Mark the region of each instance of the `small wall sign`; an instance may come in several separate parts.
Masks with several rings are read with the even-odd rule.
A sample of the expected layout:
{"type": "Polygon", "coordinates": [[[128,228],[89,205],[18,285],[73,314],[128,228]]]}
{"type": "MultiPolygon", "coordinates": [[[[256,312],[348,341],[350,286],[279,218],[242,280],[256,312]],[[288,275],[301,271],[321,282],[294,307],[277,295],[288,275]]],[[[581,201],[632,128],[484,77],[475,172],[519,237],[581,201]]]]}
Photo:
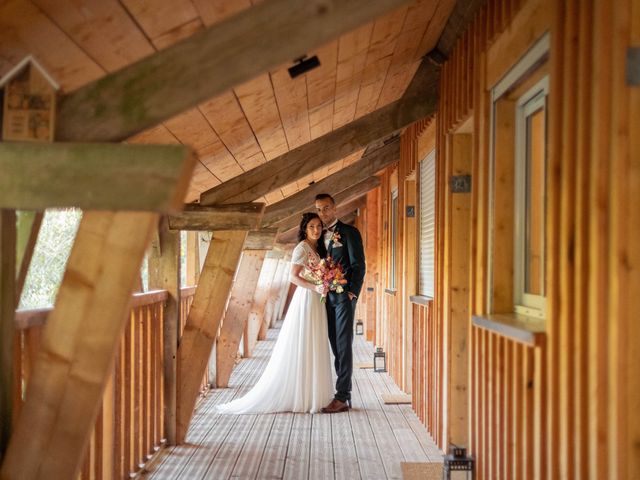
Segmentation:
{"type": "Polygon", "coordinates": [[[411,205],[410,205],[406,207],[406,216],[407,218],[411,218],[415,217],[415,206],[411,205]]]}
{"type": "Polygon", "coordinates": [[[459,175],[455,176],[450,176],[450,187],[452,193],[467,193],[471,192],[471,175],[459,175]]]}

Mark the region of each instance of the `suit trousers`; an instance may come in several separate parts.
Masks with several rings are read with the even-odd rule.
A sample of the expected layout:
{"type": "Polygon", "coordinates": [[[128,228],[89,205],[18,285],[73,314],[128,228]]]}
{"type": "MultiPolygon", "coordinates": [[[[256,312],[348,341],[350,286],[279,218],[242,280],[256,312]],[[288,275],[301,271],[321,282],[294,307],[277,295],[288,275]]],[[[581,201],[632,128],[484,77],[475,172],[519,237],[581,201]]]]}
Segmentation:
{"type": "Polygon", "coordinates": [[[335,399],[345,402],[351,399],[353,362],[353,352],[352,348],[354,316],[357,299],[349,300],[347,296],[344,301],[339,300],[335,299],[328,300],[327,304],[328,324],[328,334],[331,346],[335,359],[334,364],[337,376],[335,399]]]}

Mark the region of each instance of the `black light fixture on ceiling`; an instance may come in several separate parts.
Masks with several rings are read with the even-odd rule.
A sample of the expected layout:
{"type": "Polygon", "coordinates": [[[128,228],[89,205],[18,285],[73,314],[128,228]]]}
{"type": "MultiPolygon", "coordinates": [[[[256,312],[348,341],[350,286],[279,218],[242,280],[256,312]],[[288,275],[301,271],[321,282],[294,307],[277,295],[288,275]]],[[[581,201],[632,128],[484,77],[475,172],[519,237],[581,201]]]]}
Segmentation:
{"type": "Polygon", "coordinates": [[[291,67],[287,69],[291,78],[294,78],[307,72],[321,65],[318,58],[316,54],[308,59],[306,55],[303,56],[294,60],[295,64],[291,67]]]}

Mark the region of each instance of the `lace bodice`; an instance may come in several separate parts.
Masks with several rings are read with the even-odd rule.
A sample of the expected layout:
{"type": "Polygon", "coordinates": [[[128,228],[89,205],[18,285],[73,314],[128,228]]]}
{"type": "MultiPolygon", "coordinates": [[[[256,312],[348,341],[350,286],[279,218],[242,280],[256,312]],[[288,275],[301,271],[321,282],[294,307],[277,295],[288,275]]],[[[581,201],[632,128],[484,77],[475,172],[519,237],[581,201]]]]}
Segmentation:
{"type": "Polygon", "coordinates": [[[305,266],[317,264],[320,260],[320,256],[311,248],[306,241],[301,241],[294,249],[292,255],[292,259],[291,261],[293,264],[305,266]]]}
{"type": "Polygon", "coordinates": [[[292,264],[301,265],[303,269],[300,276],[309,282],[316,283],[316,280],[309,270],[309,266],[312,266],[320,262],[320,257],[306,241],[301,241],[294,249],[292,256],[292,264]]]}

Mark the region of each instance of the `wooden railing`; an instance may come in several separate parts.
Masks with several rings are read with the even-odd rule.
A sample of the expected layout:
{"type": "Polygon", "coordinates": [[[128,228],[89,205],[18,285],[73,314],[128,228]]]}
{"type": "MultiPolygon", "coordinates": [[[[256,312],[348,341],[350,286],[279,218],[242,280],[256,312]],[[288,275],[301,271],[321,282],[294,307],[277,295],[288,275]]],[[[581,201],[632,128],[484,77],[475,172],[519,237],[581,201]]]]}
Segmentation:
{"type": "Polygon", "coordinates": [[[434,315],[433,300],[422,297],[411,297],[412,305],[413,337],[412,407],[418,416],[440,448],[443,448],[442,441],[443,415],[443,384],[442,335],[434,315]]]}
{"type": "MultiPolygon", "coordinates": [[[[164,439],[163,350],[163,304],[167,297],[165,290],[134,295],[130,320],[122,337],[115,367],[112,392],[107,389],[103,403],[103,411],[114,405],[114,473],[116,478],[122,478],[141,469],[144,465],[160,447],[164,439]]],[[[93,435],[104,433],[108,425],[100,428],[100,416],[93,435]]],[[[91,462],[94,453],[90,449],[85,465],[99,462],[91,462]]],[[[94,442],[98,444],[109,445],[108,438],[103,437],[103,442],[94,442]]],[[[87,478],[101,478],[89,471],[87,478]]],[[[95,455],[96,460],[100,459],[99,455],[95,455]]]]}
{"type": "MultiPolygon", "coordinates": [[[[168,295],[166,291],[154,291],[146,293],[133,295],[130,318],[121,339],[112,376],[106,387],[102,403],[79,476],[80,479],[97,479],[128,478],[140,471],[164,443],[163,335],[164,305],[168,295]]],[[[17,327],[14,348],[15,381],[14,404],[17,415],[27,392],[26,388],[48,315],[52,309],[16,311],[16,323],[17,327]]],[[[180,323],[182,329],[195,292],[195,287],[181,288],[180,323]]],[[[203,382],[203,393],[210,390],[206,373],[203,382]]]]}
{"type": "Polygon", "coordinates": [[[511,322],[501,322],[494,318],[474,318],[471,341],[471,439],[472,449],[477,458],[477,478],[546,478],[545,440],[546,436],[546,336],[538,325],[517,325],[511,322]]]}

